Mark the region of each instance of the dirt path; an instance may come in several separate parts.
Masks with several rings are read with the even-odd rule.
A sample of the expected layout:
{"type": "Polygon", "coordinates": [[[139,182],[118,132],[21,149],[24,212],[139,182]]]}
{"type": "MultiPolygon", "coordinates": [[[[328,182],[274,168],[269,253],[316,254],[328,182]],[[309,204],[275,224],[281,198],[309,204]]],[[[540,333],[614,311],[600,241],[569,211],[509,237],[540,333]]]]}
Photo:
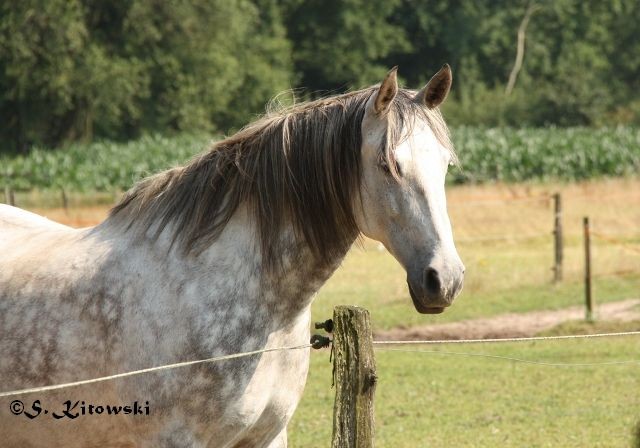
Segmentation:
{"type": "MultiPolygon", "coordinates": [[[[403,329],[394,329],[375,332],[375,339],[384,340],[412,340],[435,339],[479,339],[509,337],[529,337],[567,321],[580,319],[584,318],[584,307],[577,306],[558,310],[540,311],[524,313],[512,313],[483,318],[440,324],[419,326],[403,329]]],[[[636,308],[640,303],[640,299],[630,299],[622,301],[602,304],[596,309],[596,315],[599,319],[608,320],[630,321],[640,319],[640,310],[636,308]]]]}

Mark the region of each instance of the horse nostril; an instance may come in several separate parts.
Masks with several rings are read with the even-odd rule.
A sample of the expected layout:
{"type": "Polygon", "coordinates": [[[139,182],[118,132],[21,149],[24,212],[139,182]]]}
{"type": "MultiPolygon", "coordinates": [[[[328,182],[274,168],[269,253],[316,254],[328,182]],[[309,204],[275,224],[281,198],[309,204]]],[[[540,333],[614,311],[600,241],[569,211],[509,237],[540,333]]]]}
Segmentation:
{"type": "Polygon", "coordinates": [[[425,272],[425,285],[428,292],[435,295],[440,293],[441,289],[441,282],[439,276],[438,271],[432,268],[427,268],[425,272]]]}

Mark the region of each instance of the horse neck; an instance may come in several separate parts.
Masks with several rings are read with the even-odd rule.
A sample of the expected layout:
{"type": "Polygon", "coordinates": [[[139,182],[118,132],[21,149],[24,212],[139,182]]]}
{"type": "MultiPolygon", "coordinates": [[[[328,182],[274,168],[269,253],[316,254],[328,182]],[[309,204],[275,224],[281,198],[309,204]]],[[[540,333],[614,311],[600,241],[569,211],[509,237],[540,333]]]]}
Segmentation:
{"type": "Polygon", "coordinates": [[[295,236],[291,225],[285,225],[279,237],[280,265],[273,267],[268,266],[261,253],[257,225],[245,206],[240,206],[217,239],[201,253],[185,255],[179,244],[172,244],[172,225],[168,225],[158,237],[154,237],[154,227],[149,228],[144,236],[133,230],[124,231],[122,225],[108,220],[95,229],[100,240],[117,241],[121,259],[129,259],[132,247],[137,247],[136,252],[155,254],[153,259],[157,265],[151,268],[170,277],[183,277],[175,281],[186,283],[208,297],[209,303],[212,307],[224,306],[225,296],[235,298],[234,306],[244,306],[250,310],[254,306],[268,306],[274,313],[274,317],[295,318],[310,305],[314,295],[340,264],[356,237],[351,240],[327,262],[319,262],[305,243],[295,236]]]}
{"type": "Polygon", "coordinates": [[[315,294],[334,272],[343,260],[356,236],[349,242],[327,262],[320,262],[305,242],[296,236],[291,225],[285,225],[278,239],[279,263],[274,266],[270,265],[263,259],[257,237],[257,225],[244,207],[240,207],[220,236],[202,255],[213,271],[222,264],[237,267],[237,272],[229,272],[225,275],[236,275],[240,277],[246,290],[243,300],[260,306],[268,305],[276,315],[293,318],[308,308],[315,294]]]}
{"type": "Polygon", "coordinates": [[[284,236],[282,266],[273,269],[265,278],[265,286],[274,294],[273,298],[275,303],[286,313],[295,314],[307,308],[311,303],[316,293],[335,271],[342,262],[356,236],[328,261],[322,262],[315,257],[307,244],[296,239],[292,231],[288,231],[284,236]]]}

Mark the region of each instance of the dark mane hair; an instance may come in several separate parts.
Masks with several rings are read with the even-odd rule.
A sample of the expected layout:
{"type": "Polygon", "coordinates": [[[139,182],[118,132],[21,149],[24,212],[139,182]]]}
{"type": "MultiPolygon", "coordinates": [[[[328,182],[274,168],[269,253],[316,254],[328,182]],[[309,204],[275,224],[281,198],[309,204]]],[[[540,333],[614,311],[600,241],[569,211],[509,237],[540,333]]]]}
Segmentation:
{"type": "MultiPolygon", "coordinates": [[[[183,166],[171,169],[144,179],[127,192],[118,204],[111,210],[109,219],[122,219],[129,228],[154,229],[157,236],[171,223],[173,243],[181,244],[185,253],[202,251],[214,242],[241,204],[247,204],[258,229],[263,258],[270,266],[279,262],[278,246],[285,223],[292,223],[295,234],[306,243],[319,262],[329,263],[351,243],[359,233],[353,211],[354,199],[358,199],[361,176],[360,154],[362,142],[361,127],[367,101],[378,87],[371,87],[366,89],[297,105],[269,113],[233,135],[213,144],[211,148],[183,166]]],[[[414,101],[412,91],[401,89],[392,104],[386,136],[381,142],[380,153],[392,167],[393,150],[417,115],[426,120],[439,140],[451,149],[446,125],[437,109],[430,110],[414,101]]]]}

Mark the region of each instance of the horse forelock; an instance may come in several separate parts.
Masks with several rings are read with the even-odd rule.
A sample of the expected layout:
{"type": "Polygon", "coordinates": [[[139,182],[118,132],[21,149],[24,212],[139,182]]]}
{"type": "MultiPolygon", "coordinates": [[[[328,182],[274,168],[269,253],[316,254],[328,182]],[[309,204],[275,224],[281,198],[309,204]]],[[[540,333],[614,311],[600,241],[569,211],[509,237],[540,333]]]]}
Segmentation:
{"type": "MultiPolygon", "coordinates": [[[[235,134],[213,144],[209,150],[199,155],[186,165],[168,170],[144,179],[126,193],[119,203],[111,210],[109,220],[122,219],[128,229],[154,230],[157,236],[171,223],[172,242],[181,245],[185,253],[200,252],[210,246],[221,233],[241,204],[247,204],[257,225],[263,262],[276,267],[280,261],[283,228],[290,222],[297,237],[303,239],[319,263],[326,265],[342,255],[359,233],[353,210],[354,200],[358,199],[361,174],[362,123],[367,101],[378,87],[371,88],[271,111],[235,134]]],[[[437,109],[429,110],[415,102],[412,91],[400,90],[392,105],[386,135],[380,145],[380,154],[392,167],[393,149],[410,131],[417,117],[425,120],[441,143],[453,152],[445,122],[437,109]]]]}

